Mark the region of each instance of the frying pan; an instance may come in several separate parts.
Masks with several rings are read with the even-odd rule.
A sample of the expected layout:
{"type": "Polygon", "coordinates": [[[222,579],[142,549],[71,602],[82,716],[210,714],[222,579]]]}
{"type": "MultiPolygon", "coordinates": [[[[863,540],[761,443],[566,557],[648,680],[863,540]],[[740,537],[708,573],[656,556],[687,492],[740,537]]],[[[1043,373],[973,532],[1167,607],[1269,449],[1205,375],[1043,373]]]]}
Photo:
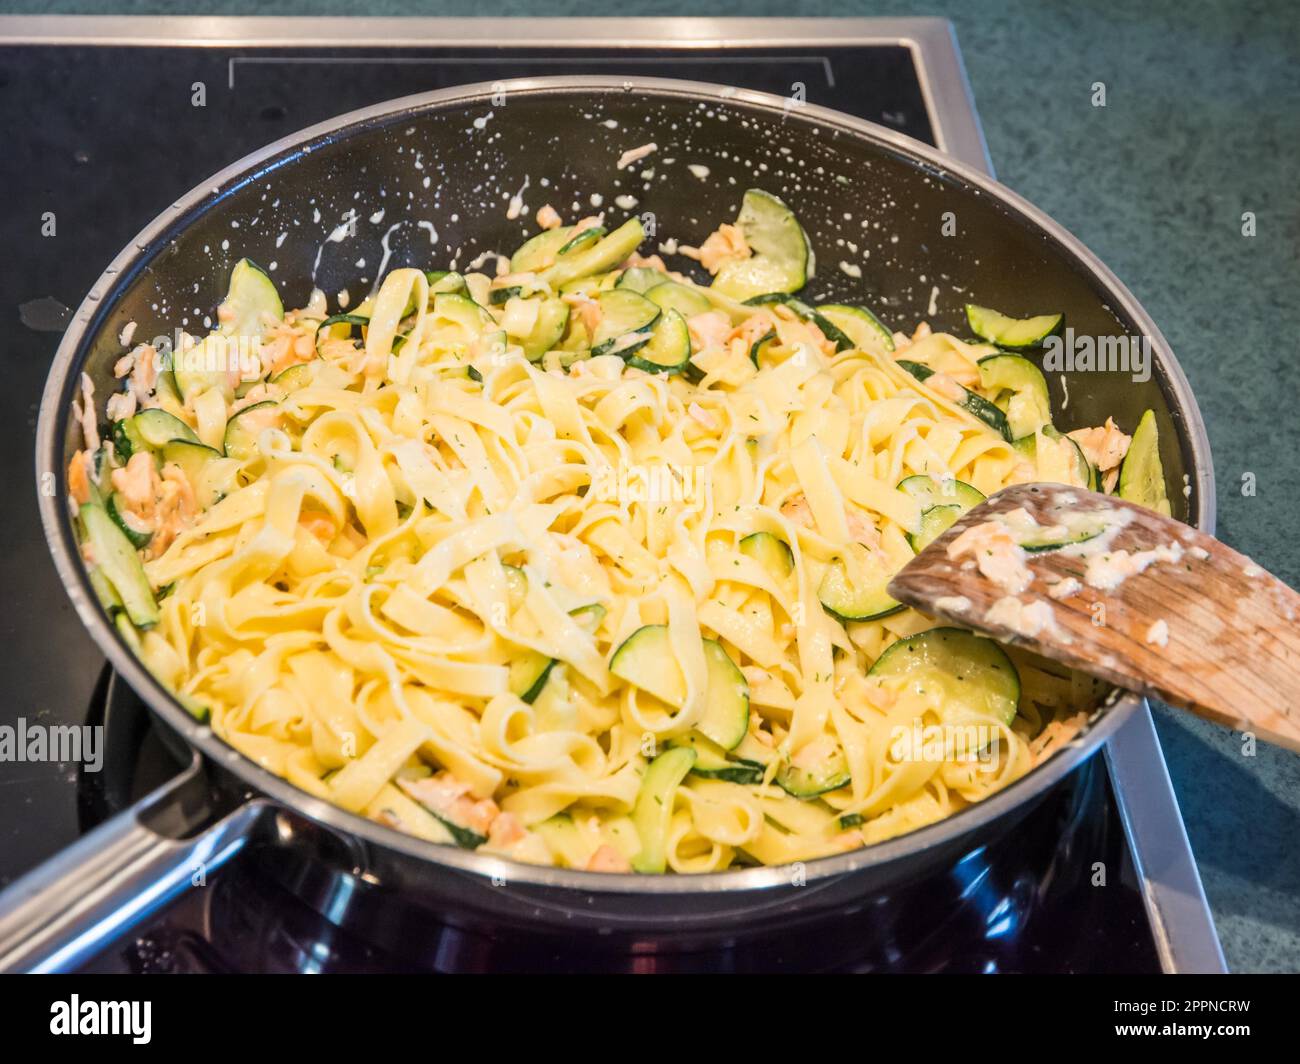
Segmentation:
{"type": "Polygon", "coordinates": [[[760,186],[787,199],[810,234],[819,269],[805,292],[825,301],[865,302],[895,328],[928,318],[936,327],[964,334],[963,303],[974,301],[1017,316],[1061,310],[1078,335],[1146,337],[1153,355],[1153,375],[1143,383],[1117,372],[1049,375],[1065,428],[1098,424],[1110,414],[1130,430],[1146,407],[1155,410],[1174,515],[1209,530],[1214,496],[1208,440],[1190,389],[1159,330],[1116,277],[1072,236],[1008,189],[909,138],[837,112],[744,90],[672,80],[557,76],[478,85],[410,97],[351,113],[274,143],[201,184],[153,220],[109,267],[78,310],[52,365],[39,414],[37,461],[42,519],[56,566],[84,623],[117,672],[142,696],[158,722],[192,757],[189,769],[149,799],[105,824],[0,895],[0,969],[66,969],[243,847],[267,839],[327,845],[357,891],[399,891],[406,903],[470,921],[665,949],[686,941],[697,947],[836,913],[1011,829],[1045,792],[1095,752],[1141,703],[1136,696],[1114,692],[1075,741],[1011,786],[942,822],[864,849],[791,867],[766,867],[695,876],[630,876],[537,867],[417,840],[309,796],[235,752],[189,715],[132,656],[95,601],[73,537],[62,477],[78,436],[69,412],[82,370],[93,379],[100,402],[110,393],[122,328],[134,320],[136,340],[169,333],[179,324],[196,333],[221,296],[234,262],[245,255],[269,267],[288,307],[303,305],[314,283],[332,295],[350,286],[353,300],[385,267],[467,265],[482,252],[517,247],[533,210],[548,201],[568,215],[595,212],[598,194],[615,221],[635,210],[656,236],[696,244],[737,210],[741,190],[760,186]],[[615,167],[624,150],[657,143],[648,180],[615,167]],[[530,210],[512,220],[506,204],[517,193],[530,210]]]}

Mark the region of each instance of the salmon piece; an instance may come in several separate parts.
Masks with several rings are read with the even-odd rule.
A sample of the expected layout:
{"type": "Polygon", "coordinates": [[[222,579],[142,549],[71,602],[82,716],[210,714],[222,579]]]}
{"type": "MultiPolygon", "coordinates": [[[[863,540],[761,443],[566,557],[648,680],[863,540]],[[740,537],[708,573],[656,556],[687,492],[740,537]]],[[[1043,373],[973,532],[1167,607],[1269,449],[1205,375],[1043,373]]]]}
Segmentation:
{"type": "Polygon", "coordinates": [[[156,506],[160,479],[155,469],[152,455],[144,451],[138,451],[130,457],[125,467],[113,471],[111,477],[113,488],[122,495],[128,508],[141,520],[152,519],[156,506]]]}
{"type": "Polygon", "coordinates": [[[333,521],[327,515],[311,512],[305,512],[300,515],[298,524],[317,539],[324,545],[328,545],[335,537],[336,531],[333,521]]]}
{"type": "Polygon", "coordinates": [[[965,399],[965,393],[962,387],[954,378],[943,372],[935,372],[923,382],[932,390],[946,399],[955,403],[962,403],[965,399]]]}
{"type": "Polygon", "coordinates": [[[89,457],[84,451],[78,450],[71,459],[67,472],[68,488],[73,499],[79,505],[86,505],[90,500],[89,457]]]}
{"type": "Polygon", "coordinates": [[[624,873],[632,871],[630,863],[620,850],[609,844],[602,844],[593,853],[586,866],[586,870],[596,872],[624,873]]]}
{"type": "Polygon", "coordinates": [[[508,848],[524,840],[529,834],[517,817],[509,813],[502,812],[493,820],[488,830],[489,844],[496,848],[508,848]]]}
{"type": "Polygon", "coordinates": [[[634,268],[634,267],[655,269],[666,274],[671,273],[659,254],[652,254],[646,257],[634,252],[623,264],[625,268],[634,268]]]}
{"type": "Polygon", "coordinates": [[[500,814],[500,808],[490,799],[474,800],[469,794],[470,786],[446,771],[431,776],[411,781],[402,781],[402,787],[408,795],[432,812],[461,826],[482,835],[488,835],[491,826],[500,814]]]}
{"type": "Polygon", "coordinates": [[[765,309],[756,312],[739,325],[734,328],[728,336],[728,340],[739,339],[743,341],[747,351],[756,342],[769,332],[774,330],[777,324],[777,320],[771,312],[765,309]]]}
{"type": "Polygon", "coordinates": [[[540,228],[544,230],[549,230],[557,228],[562,224],[562,220],[559,214],[550,204],[546,204],[536,212],[536,221],[540,228]]]}
{"type": "Polygon", "coordinates": [[[156,495],[156,506],[153,536],[146,549],[147,556],[153,558],[162,555],[180,533],[192,523],[198,509],[193,488],[178,464],[168,463],[163,469],[156,495]]]}
{"type": "Polygon", "coordinates": [[[588,335],[593,337],[603,317],[603,313],[598,303],[589,299],[583,299],[573,304],[573,309],[580,323],[586,328],[588,335]]]}
{"type": "MultiPolygon", "coordinates": [[[[846,507],[845,512],[846,523],[853,542],[857,542],[871,549],[880,547],[881,537],[875,523],[852,507],[846,507]]],[[[801,493],[787,499],[780,507],[780,513],[793,523],[810,531],[816,531],[816,523],[805,495],[801,493]]]]}
{"type": "Polygon", "coordinates": [[[747,259],[752,253],[740,227],[730,223],[722,223],[703,243],[699,248],[680,246],[679,253],[699,261],[702,266],[712,274],[717,274],[727,263],[747,259]]]}
{"type": "Polygon", "coordinates": [[[1026,589],[1032,580],[1032,574],[1026,565],[1024,549],[1017,543],[1010,529],[1000,521],[989,521],[967,528],[947,548],[948,557],[954,560],[970,553],[983,574],[1011,594],[1018,594],[1026,589]]]}
{"type": "Polygon", "coordinates": [[[1132,438],[1120,430],[1111,417],[1103,426],[1075,430],[1066,434],[1079,445],[1090,462],[1103,473],[1118,467],[1126,454],[1132,438]]]}
{"type": "Polygon", "coordinates": [[[723,312],[716,309],[689,316],[687,323],[693,347],[697,352],[712,347],[725,347],[731,330],[730,318],[723,312]]]}

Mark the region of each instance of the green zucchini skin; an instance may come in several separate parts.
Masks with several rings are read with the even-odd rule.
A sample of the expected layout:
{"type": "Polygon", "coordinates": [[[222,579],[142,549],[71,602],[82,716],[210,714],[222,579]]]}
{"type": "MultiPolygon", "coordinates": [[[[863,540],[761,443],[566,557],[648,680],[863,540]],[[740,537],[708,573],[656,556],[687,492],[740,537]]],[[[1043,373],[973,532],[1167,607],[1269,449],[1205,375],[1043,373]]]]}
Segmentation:
{"type": "Polygon", "coordinates": [[[119,598],[125,613],[135,627],[143,630],[155,626],[162,617],[135,547],[123,531],[103,507],[93,504],[85,504],[80,507],[78,516],[94,557],[94,565],[119,598]]]}
{"type": "Polygon", "coordinates": [[[893,334],[873,312],[863,306],[839,304],[827,304],[816,308],[820,315],[850,339],[853,347],[858,350],[888,354],[895,349],[893,334]]]}
{"type": "Polygon", "coordinates": [[[591,355],[596,356],[606,353],[617,353],[625,358],[650,341],[652,328],[661,316],[661,309],[648,299],[628,289],[614,288],[597,294],[595,300],[601,311],[601,320],[592,339],[591,355]]]}
{"type": "Polygon", "coordinates": [[[843,788],[851,781],[847,762],[842,751],[837,746],[813,766],[797,766],[788,763],[779,770],[774,782],[793,797],[806,800],[843,788]]]}
{"type": "Polygon", "coordinates": [[[1005,412],[1008,428],[1014,439],[1030,435],[1051,424],[1051,405],[1046,380],[1041,370],[1026,358],[1012,354],[992,355],[979,361],[978,368],[982,387],[994,393],[1005,391],[1011,394],[1005,405],[995,403],[1005,412]]]}
{"type": "MultiPolygon", "coordinates": [[[[963,387],[964,397],[960,405],[970,413],[996,431],[1008,442],[1013,442],[1013,437],[1006,416],[996,405],[983,397],[963,387]]],[[[933,375],[934,370],[918,362],[900,359],[896,362],[899,367],[904,369],[919,381],[923,382],[933,375]]]]}
{"type": "Polygon", "coordinates": [[[844,549],[858,554],[856,566],[849,566],[840,558],[833,560],[826,570],[817,592],[822,607],[842,622],[847,623],[879,619],[901,611],[905,607],[887,594],[886,587],[894,574],[883,567],[871,563],[869,552],[854,543],[844,549]],[[868,582],[861,586],[854,585],[850,574],[855,568],[868,578],[868,582]]]}
{"type": "Polygon", "coordinates": [[[968,324],[975,335],[1004,349],[1019,350],[1040,346],[1047,337],[1059,331],[1065,317],[1061,314],[1049,314],[1023,319],[1015,319],[994,310],[973,304],[966,304],[965,309],[968,324]]]}
{"type": "Polygon", "coordinates": [[[112,492],[104,501],[105,510],[121,530],[135,550],[145,549],[153,537],[153,533],[149,531],[140,531],[132,527],[123,514],[125,508],[122,504],[122,496],[116,492],[112,492]]]}
{"type": "Polygon", "coordinates": [[[1149,409],[1144,412],[1135,431],[1121,466],[1117,494],[1122,498],[1169,516],[1172,510],[1166,488],[1164,470],[1159,454],[1159,436],[1154,411],[1149,409]]]}
{"type": "Polygon", "coordinates": [[[809,239],[791,209],[777,197],[758,188],[745,191],[735,224],[740,228],[752,253],[748,258],[726,264],[715,276],[712,287],[728,298],[742,300],[765,293],[799,291],[806,283],[812,254],[809,239]]]}
{"type": "MultiPolygon", "coordinates": [[[[706,737],[724,750],[731,750],[742,742],[748,729],[749,713],[749,688],[744,676],[717,640],[704,639],[703,649],[707,671],[705,705],[696,727],[706,737]]],[[[633,632],[615,651],[610,660],[609,670],[612,674],[674,708],[680,708],[685,696],[684,683],[673,653],[668,627],[664,625],[646,625],[633,632]]]]}
{"type": "Polygon", "coordinates": [[[629,366],[648,372],[670,374],[684,372],[693,353],[688,325],[682,315],[675,308],[664,311],[654,328],[647,343],[625,350],[624,356],[629,366]]]}
{"type": "Polygon", "coordinates": [[[1009,724],[1016,717],[1020,694],[1020,675],[1004,650],[994,641],[962,629],[950,627],[937,627],[897,641],[885,650],[868,671],[868,676],[906,678],[913,681],[943,683],[950,678],[960,678],[961,694],[976,711],[1009,724]]]}
{"type": "Polygon", "coordinates": [[[760,563],[776,580],[782,580],[790,576],[794,569],[794,558],[789,545],[772,533],[758,532],[746,536],[740,540],[738,545],[740,552],[760,563]]]}
{"type": "Polygon", "coordinates": [[[655,758],[646,769],[633,809],[632,818],[641,842],[641,850],[631,862],[636,872],[655,874],[665,872],[667,864],[666,855],[667,839],[676,791],[691,769],[697,757],[694,750],[681,747],[670,747],[655,758]]]}

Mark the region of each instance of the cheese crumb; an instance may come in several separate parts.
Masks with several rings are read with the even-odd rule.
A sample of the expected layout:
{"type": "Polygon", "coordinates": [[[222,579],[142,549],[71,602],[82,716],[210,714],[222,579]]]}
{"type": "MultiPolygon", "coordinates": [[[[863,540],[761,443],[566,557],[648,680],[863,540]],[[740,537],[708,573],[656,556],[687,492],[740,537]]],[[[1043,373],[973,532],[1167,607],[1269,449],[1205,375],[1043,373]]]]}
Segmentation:
{"type": "Polygon", "coordinates": [[[1023,637],[1032,638],[1044,630],[1055,631],[1056,627],[1052,609],[1048,604],[1040,600],[1027,605],[1014,595],[1007,595],[997,600],[986,612],[985,619],[989,623],[1002,626],[1023,637]]]}
{"type": "Polygon", "coordinates": [[[657,144],[650,142],[624,152],[620,157],[617,163],[617,169],[621,170],[647,156],[657,150],[657,144]]]}

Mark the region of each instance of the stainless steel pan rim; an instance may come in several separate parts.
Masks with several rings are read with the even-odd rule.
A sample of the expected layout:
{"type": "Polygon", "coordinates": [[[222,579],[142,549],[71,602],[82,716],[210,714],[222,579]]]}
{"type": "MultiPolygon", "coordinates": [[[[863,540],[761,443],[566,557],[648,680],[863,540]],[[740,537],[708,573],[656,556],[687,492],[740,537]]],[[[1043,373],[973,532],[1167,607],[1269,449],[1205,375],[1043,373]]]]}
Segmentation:
{"type": "MultiPolygon", "coordinates": [[[[357,110],[290,135],[248,155],[194,188],[142,229],[93,286],[60,342],[42,398],[36,452],[38,482],[46,472],[60,473],[72,371],[90,324],[104,308],[103,294],[130,275],[146,249],[179,218],[229,187],[255,177],[279,153],[331,140],[352,126],[433,106],[472,101],[499,93],[638,92],[687,97],[719,104],[740,103],[837,128],[887,146],[940,172],[954,175],[1033,223],[1083,264],[1152,343],[1161,378],[1183,418],[1195,479],[1195,524],[1212,532],[1214,521],[1214,484],[1208,437],[1187,380],[1159,329],[1120,281],[1077,239],[1017,194],[959,162],[901,134],[833,110],[807,104],[792,112],[784,99],[764,93],[684,80],[590,76],[551,76],[470,85],[415,95],[357,110]]],[[[529,865],[425,842],[360,817],[307,794],[243,756],[190,716],[121,642],[95,600],[79,556],[63,494],[39,495],[41,518],[57,569],[80,618],[113,666],[163,720],[214,763],[230,771],[259,792],[341,834],[439,865],[507,882],[589,893],[677,895],[749,891],[791,885],[790,869],[778,866],[700,875],[639,876],[585,872],[529,865]]],[[[951,817],[900,837],[840,855],[806,863],[803,881],[825,880],[948,844],[983,827],[1053,785],[1099,748],[1143,702],[1139,696],[1123,693],[1074,742],[1012,785],[951,817]]]]}

